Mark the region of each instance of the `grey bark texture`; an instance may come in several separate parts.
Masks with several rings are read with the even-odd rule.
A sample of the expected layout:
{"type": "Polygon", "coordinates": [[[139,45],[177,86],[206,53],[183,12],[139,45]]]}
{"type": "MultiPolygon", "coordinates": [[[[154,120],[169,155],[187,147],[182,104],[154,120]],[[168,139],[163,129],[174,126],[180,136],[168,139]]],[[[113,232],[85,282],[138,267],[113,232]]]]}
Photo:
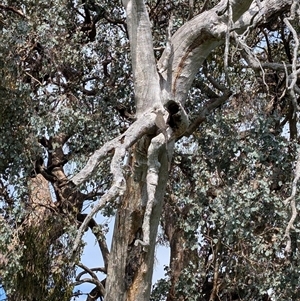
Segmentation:
{"type": "Polygon", "coordinates": [[[105,301],[128,300],[149,301],[150,295],[156,238],[168,175],[168,153],[172,153],[173,143],[166,145],[169,141],[174,141],[188,129],[188,117],[183,108],[190,88],[196,74],[206,58],[213,50],[225,42],[226,32],[241,34],[250,26],[256,26],[280,11],[288,10],[293,1],[284,0],[280,1],[270,0],[261,1],[249,0],[222,0],[213,8],[194,17],[183,25],[168,41],[168,48],[163,53],[159,61],[155,60],[149,16],[144,0],[122,0],[126,12],[132,61],[137,119],[125,133],[106,144],[92,155],[85,168],[71,179],[75,185],[80,185],[93,173],[102,158],[108,155],[112,155],[111,172],[114,178],[113,185],[107,194],[103,196],[99,203],[81,226],[74,250],[76,251],[82,235],[89,221],[106,203],[118,198],[120,201],[115,224],[106,283],[105,301]],[[176,105],[177,130],[168,128],[164,117],[169,115],[168,108],[169,103],[176,105]],[[130,176],[124,176],[123,168],[124,156],[130,149],[132,154],[129,164],[134,173],[130,176]],[[228,20],[230,14],[233,20],[228,20]]]}

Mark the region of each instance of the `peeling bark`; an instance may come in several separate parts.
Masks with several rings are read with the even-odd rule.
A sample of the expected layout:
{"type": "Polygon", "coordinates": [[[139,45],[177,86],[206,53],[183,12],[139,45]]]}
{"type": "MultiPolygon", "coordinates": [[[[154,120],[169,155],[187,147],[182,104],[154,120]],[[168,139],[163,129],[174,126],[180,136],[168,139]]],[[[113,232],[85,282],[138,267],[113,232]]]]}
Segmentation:
{"type": "Polygon", "coordinates": [[[157,230],[163,203],[162,200],[164,195],[167,177],[168,176],[166,156],[164,152],[159,158],[161,165],[159,176],[161,180],[156,187],[155,197],[157,201],[152,208],[150,219],[151,220],[149,232],[150,234],[149,239],[150,243],[146,252],[141,244],[134,244],[138,240],[142,240],[143,233],[142,228],[145,208],[143,203],[147,195],[145,194],[146,186],[145,181],[135,182],[132,176],[127,181],[127,188],[121,205],[118,211],[116,219],[108,269],[108,276],[106,286],[106,301],[119,300],[148,300],[150,293],[154,259],[154,253],[157,230]]]}
{"type": "MultiPolygon", "coordinates": [[[[173,36],[171,40],[172,53],[169,60],[169,65],[166,71],[162,75],[164,82],[164,88],[173,98],[176,102],[184,103],[186,99],[189,90],[196,74],[207,56],[218,46],[224,43],[225,35],[227,31],[228,17],[226,13],[227,7],[227,1],[222,1],[216,6],[210,10],[202,13],[183,25],[173,36]]],[[[245,1],[237,0],[231,2],[233,14],[233,20],[238,19],[249,7],[252,1],[245,1]]],[[[165,60],[166,53],[164,52],[160,60],[161,62],[165,60]]]]}
{"type": "MultiPolygon", "coordinates": [[[[205,108],[200,119],[189,127],[188,117],[183,107],[194,78],[208,55],[217,47],[225,42],[226,35],[230,32],[228,25],[233,21],[233,29],[240,34],[254,22],[256,25],[265,18],[277,13],[271,9],[260,14],[259,5],[267,5],[267,1],[231,0],[229,9],[227,0],[223,0],[211,10],[203,12],[186,23],[170,38],[169,45],[157,64],[154,57],[150,22],[144,0],[122,0],[126,13],[132,59],[137,119],[123,134],[105,144],[91,156],[84,168],[70,180],[76,187],[88,179],[97,168],[100,161],[107,156],[112,156],[111,171],[113,178],[113,185],[95,206],[91,213],[86,216],[80,228],[73,250],[76,251],[83,233],[93,216],[108,202],[114,202],[118,208],[114,229],[113,240],[108,262],[105,292],[105,301],[137,301],[149,301],[153,268],[156,235],[163,205],[168,173],[169,154],[172,154],[175,139],[186,133],[192,133],[205,118],[205,114],[222,104],[230,95],[230,91],[225,91],[224,95],[205,108]],[[131,174],[125,176],[123,163],[125,154],[133,149],[129,162],[131,174]],[[165,117],[171,117],[172,123],[160,126],[157,122],[155,112],[159,112],[165,117]],[[163,66],[158,73],[158,66],[163,66]]],[[[183,268],[187,265],[188,259],[185,255],[181,256],[184,251],[182,245],[184,238],[181,231],[174,225],[169,230],[172,257],[171,265],[174,269],[172,281],[172,290],[168,300],[175,300],[175,285],[183,268]]],[[[285,10],[292,2],[285,0],[280,4],[276,2],[277,10],[285,10]]]]}

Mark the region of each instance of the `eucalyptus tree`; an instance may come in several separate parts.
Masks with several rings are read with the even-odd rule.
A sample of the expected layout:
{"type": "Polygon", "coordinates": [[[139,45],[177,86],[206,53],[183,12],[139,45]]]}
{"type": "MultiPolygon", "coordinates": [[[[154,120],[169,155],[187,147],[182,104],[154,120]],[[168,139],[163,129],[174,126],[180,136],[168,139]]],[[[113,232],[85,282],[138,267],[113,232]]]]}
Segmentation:
{"type": "Polygon", "coordinates": [[[68,300],[77,294],[76,285],[86,282],[94,285],[85,300],[270,300],[272,294],[282,300],[294,300],[299,297],[296,194],[300,168],[297,160],[299,83],[298,36],[299,2],[290,0],[174,1],[163,0],[85,1],[28,1],[6,1],[0,5],[1,49],[1,79],[0,94],[3,109],[0,116],[1,144],[0,162],[1,178],[1,224],[0,263],[5,287],[10,300],[68,300]],[[103,267],[87,267],[79,261],[83,246],[82,235],[89,229],[94,233],[104,263],[103,267]],[[151,291],[156,241],[170,246],[170,262],[166,275],[151,291]],[[99,212],[106,216],[116,216],[111,247],[107,245],[104,225],[98,225],[94,217],[99,212]],[[163,232],[158,236],[159,224],[163,232]]]}

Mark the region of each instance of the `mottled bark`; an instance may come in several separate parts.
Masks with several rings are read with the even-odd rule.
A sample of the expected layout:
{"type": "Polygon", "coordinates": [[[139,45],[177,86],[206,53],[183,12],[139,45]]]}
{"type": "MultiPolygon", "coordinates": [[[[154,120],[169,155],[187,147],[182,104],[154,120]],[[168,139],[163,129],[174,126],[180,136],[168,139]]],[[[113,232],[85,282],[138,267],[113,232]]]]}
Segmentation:
{"type": "MultiPolygon", "coordinates": [[[[227,10],[228,1],[222,1],[214,8],[195,17],[180,28],[171,39],[171,52],[165,51],[158,64],[161,71],[160,78],[160,87],[156,86],[158,77],[153,58],[153,49],[148,17],[143,1],[124,1],[127,17],[133,62],[134,78],[136,97],[136,104],[139,114],[157,105],[162,107],[172,100],[179,105],[184,102],[195,75],[205,59],[214,48],[224,43],[225,35],[228,29],[229,20],[227,10]]],[[[161,168],[158,180],[160,186],[156,191],[156,205],[153,210],[150,220],[151,229],[150,234],[151,239],[149,248],[146,252],[142,246],[133,244],[135,239],[140,239],[143,215],[140,204],[144,204],[148,201],[144,182],[145,178],[135,184],[131,179],[127,184],[127,190],[118,213],[115,229],[110,262],[108,272],[108,280],[105,300],[148,300],[150,291],[152,273],[153,257],[157,228],[163,202],[163,194],[167,172],[161,168]],[[130,266],[130,261],[134,263],[135,267],[130,266]]],[[[175,300],[175,286],[180,274],[188,262],[188,258],[192,253],[183,251],[184,234],[175,224],[170,223],[168,233],[171,245],[171,251],[172,285],[168,300],[175,300]]],[[[231,2],[233,21],[237,21],[253,2],[236,0],[231,2]]],[[[147,166],[144,165],[143,175],[147,174],[147,166]]],[[[141,164],[137,160],[134,164],[141,164]]],[[[165,162],[161,160],[162,166],[165,162]]]]}
{"type": "MultiPolygon", "coordinates": [[[[126,13],[132,61],[137,119],[124,134],[107,143],[93,154],[87,164],[71,181],[77,186],[87,180],[97,167],[101,159],[109,155],[112,156],[111,169],[114,179],[112,186],[87,216],[80,229],[74,249],[75,252],[83,232],[90,220],[106,203],[118,200],[118,209],[108,267],[106,285],[105,301],[126,300],[149,301],[157,230],[164,200],[164,193],[168,176],[169,160],[172,154],[175,139],[184,134],[188,127],[188,118],[183,107],[189,90],[196,74],[209,54],[217,47],[225,42],[226,35],[234,31],[243,32],[253,21],[261,23],[263,19],[259,13],[259,5],[267,5],[266,1],[238,0],[223,0],[211,10],[205,11],[185,23],[169,40],[169,44],[157,64],[154,57],[150,22],[144,0],[122,0],[126,13]],[[160,133],[156,120],[157,112],[161,112],[162,118],[172,117],[176,122],[175,126],[164,129],[164,134],[160,133]],[[123,164],[126,154],[131,154],[129,166],[130,174],[125,173],[123,164]]],[[[193,252],[185,252],[182,246],[185,239],[182,230],[170,221],[168,233],[171,245],[172,288],[168,300],[175,300],[175,285],[193,252]]],[[[215,108],[231,95],[229,90],[210,107],[215,108]]],[[[204,112],[204,116],[188,129],[189,134],[205,116],[204,112]]],[[[278,9],[283,9],[291,4],[289,0],[284,2],[278,9]]],[[[271,16],[265,11],[265,16],[271,16]]]]}
{"type": "MultiPolygon", "coordinates": [[[[168,173],[167,162],[164,153],[160,158],[162,163],[159,175],[161,180],[156,189],[156,198],[157,202],[155,203],[151,214],[150,245],[146,247],[140,244],[135,244],[136,241],[143,239],[142,227],[147,196],[146,191],[145,174],[140,177],[139,181],[135,181],[135,175],[127,179],[127,189],[116,217],[113,239],[110,255],[108,270],[108,276],[106,284],[106,301],[121,300],[149,300],[154,260],[154,254],[157,231],[162,208],[163,200],[168,173]]],[[[134,155],[132,163],[137,159],[134,155]]]]}

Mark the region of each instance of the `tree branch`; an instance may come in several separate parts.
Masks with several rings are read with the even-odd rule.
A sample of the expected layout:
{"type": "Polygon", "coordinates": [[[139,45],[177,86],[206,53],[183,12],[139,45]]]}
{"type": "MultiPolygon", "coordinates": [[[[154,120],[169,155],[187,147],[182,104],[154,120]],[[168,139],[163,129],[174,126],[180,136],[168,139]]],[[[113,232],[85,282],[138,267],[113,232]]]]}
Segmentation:
{"type": "Polygon", "coordinates": [[[102,295],[103,296],[105,296],[105,289],[103,285],[99,280],[97,276],[92,269],[90,269],[86,266],[81,263],[78,263],[77,266],[81,268],[85,271],[85,273],[81,273],[76,277],[76,281],[75,285],[83,284],[81,283],[87,282],[95,284],[102,295]],[[83,274],[87,273],[93,278],[90,278],[80,279],[83,274]]]}
{"type": "MultiPolygon", "coordinates": [[[[101,272],[106,272],[107,266],[108,266],[109,250],[107,245],[105,236],[101,230],[100,231],[99,226],[93,218],[92,218],[88,224],[88,226],[96,237],[99,247],[101,251],[104,263],[105,269],[101,272]]],[[[77,216],[77,220],[83,223],[84,221],[87,216],[87,214],[78,214],[77,216]]]]}
{"type": "MultiPolygon", "coordinates": [[[[228,26],[228,0],[223,0],[211,10],[206,11],[184,24],[173,36],[171,40],[173,52],[170,59],[172,63],[162,75],[165,81],[168,82],[168,93],[173,96],[175,101],[180,102],[184,102],[191,85],[197,72],[205,59],[214,48],[224,43],[225,36],[228,26]]],[[[232,18],[234,22],[249,8],[252,0],[244,1],[240,0],[231,1],[232,14],[232,18]]],[[[165,50],[160,59],[159,64],[165,60],[166,52],[165,50]]]]}
{"type": "Polygon", "coordinates": [[[291,251],[291,242],[290,231],[294,226],[294,222],[296,218],[297,214],[297,211],[295,201],[297,189],[297,185],[300,177],[300,152],[298,152],[298,156],[295,169],[293,182],[292,183],[292,190],[291,195],[283,202],[285,206],[286,205],[290,204],[292,211],[292,215],[288,224],[285,231],[285,236],[287,239],[287,244],[285,248],[285,252],[290,253],[291,251]]]}
{"type": "Polygon", "coordinates": [[[159,61],[157,65],[160,74],[164,72],[167,69],[169,62],[170,57],[172,53],[172,47],[171,40],[173,25],[173,17],[171,14],[169,21],[169,23],[167,33],[167,40],[166,45],[164,49],[165,54],[164,57],[164,61],[159,61]]]}
{"type": "Polygon", "coordinates": [[[72,249],[72,254],[75,254],[77,251],[86,228],[91,220],[94,216],[97,213],[109,202],[113,201],[114,200],[119,196],[123,194],[125,190],[125,181],[122,181],[119,186],[117,184],[113,185],[112,186],[103,196],[93,208],[90,213],[86,216],[79,229],[77,235],[75,239],[73,248],[72,249]]]}
{"type": "Polygon", "coordinates": [[[162,133],[152,139],[148,149],[148,167],[146,179],[147,191],[147,195],[148,197],[146,205],[142,227],[143,235],[143,240],[136,239],[135,243],[136,247],[139,243],[144,246],[144,250],[146,251],[150,244],[150,226],[152,211],[156,203],[156,189],[158,184],[159,174],[160,169],[161,165],[159,161],[159,153],[161,149],[165,144],[165,135],[162,133]]]}
{"type": "Polygon", "coordinates": [[[240,34],[242,34],[245,30],[248,31],[250,27],[254,28],[261,24],[268,23],[276,13],[277,16],[280,13],[287,12],[292,4],[294,0],[280,0],[282,1],[274,0],[265,0],[263,1],[253,1],[249,9],[237,20],[233,26],[233,30],[240,34]]]}
{"type": "MultiPolygon", "coordinates": [[[[155,115],[148,112],[146,112],[143,117],[135,121],[124,133],[112,140],[105,143],[100,149],[96,150],[93,154],[89,159],[85,167],[73,177],[69,180],[77,186],[81,184],[87,180],[93,173],[102,160],[112,153],[115,150],[120,148],[126,150],[136,142],[140,138],[150,130],[155,124],[155,115]]],[[[111,171],[113,175],[115,171],[113,169],[117,166],[113,165],[115,166],[111,166],[111,171]]]]}
{"type": "Polygon", "coordinates": [[[153,47],[151,28],[150,22],[147,10],[143,0],[123,0],[123,4],[126,10],[128,31],[129,35],[131,52],[132,62],[136,104],[138,117],[149,105],[149,101],[153,103],[160,103],[160,94],[158,93],[159,85],[159,78],[157,70],[153,47]]]}
{"type": "Polygon", "coordinates": [[[198,128],[201,123],[206,121],[206,116],[214,110],[219,107],[230,97],[231,93],[232,92],[228,91],[218,98],[214,99],[212,99],[206,104],[198,115],[198,116],[190,125],[187,129],[184,134],[184,136],[189,136],[198,128]]]}
{"type": "MultiPolygon", "coordinates": [[[[299,73],[300,73],[300,69],[297,69],[298,56],[299,44],[299,40],[297,32],[291,24],[289,20],[289,18],[284,18],[283,20],[286,25],[292,34],[294,39],[294,45],[292,67],[292,73],[288,76],[289,80],[287,83],[287,92],[291,99],[294,109],[293,115],[295,115],[298,110],[297,98],[295,92],[295,88],[299,73]]],[[[295,16],[295,12],[292,10],[293,6],[292,5],[291,11],[291,15],[290,19],[292,20],[295,16]]]]}
{"type": "Polygon", "coordinates": [[[6,5],[0,4],[0,9],[5,9],[3,10],[11,11],[15,13],[24,18],[27,18],[23,13],[21,10],[19,10],[16,8],[12,6],[8,6],[6,5]]]}
{"type": "Polygon", "coordinates": [[[80,227],[77,234],[72,251],[75,254],[79,246],[84,232],[94,215],[102,209],[107,203],[117,199],[118,196],[122,196],[126,188],[126,182],[123,173],[123,164],[126,151],[132,145],[150,129],[155,126],[155,113],[144,113],[144,118],[140,118],[129,127],[128,130],[118,137],[105,144],[90,157],[86,166],[75,176],[71,180],[75,185],[79,185],[89,177],[96,168],[99,163],[109,152],[114,150],[114,154],[110,166],[111,172],[113,176],[113,183],[111,187],[101,198],[91,211],[85,218],[80,227]]]}

